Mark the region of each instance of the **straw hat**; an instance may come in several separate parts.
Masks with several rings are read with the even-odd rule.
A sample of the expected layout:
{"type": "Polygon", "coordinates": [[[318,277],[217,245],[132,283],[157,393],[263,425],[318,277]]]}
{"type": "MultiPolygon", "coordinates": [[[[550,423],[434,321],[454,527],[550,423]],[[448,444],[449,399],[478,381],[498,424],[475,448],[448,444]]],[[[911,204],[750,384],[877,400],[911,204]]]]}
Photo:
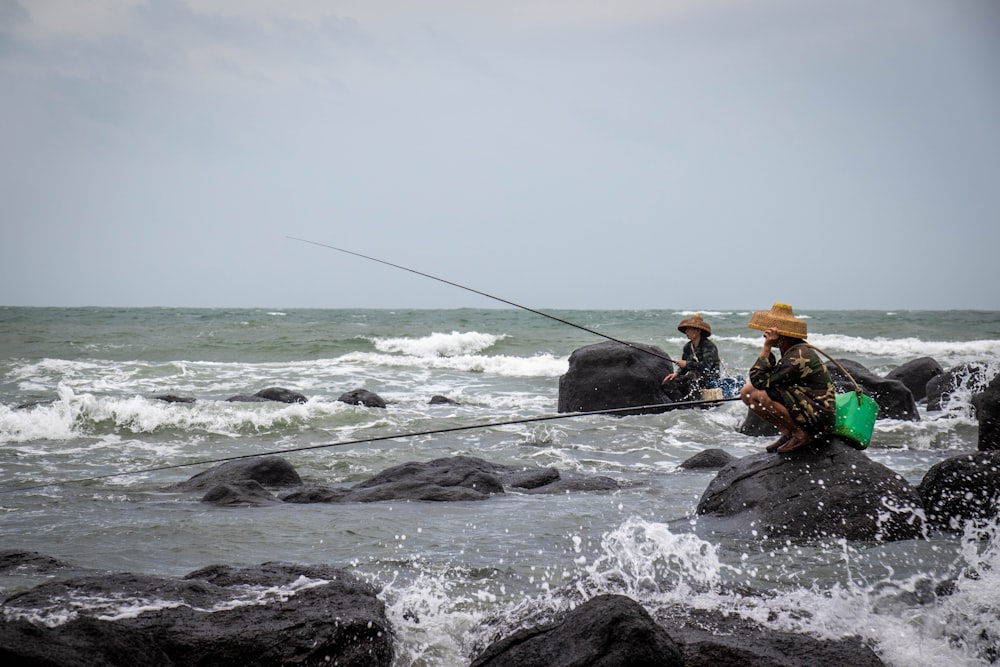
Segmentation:
{"type": "Polygon", "coordinates": [[[748,324],[749,328],[765,331],[775,326],[778,330],[779,334],[790,337],[803,339],[807,338],[807,327],[805,321],[794,316],[792,306],[781,303],[774,303],[770,311],[756,311],[748,324]]]}
{"type": "Polygon", "coordinates": [[[684,334],[686,328],[692,327],[703,331],[706,337],[711,336],[712,332],[710,325],[702,319],[701,314],[695,314],[687,319],[681,321],[677,330],[684,334]]]}

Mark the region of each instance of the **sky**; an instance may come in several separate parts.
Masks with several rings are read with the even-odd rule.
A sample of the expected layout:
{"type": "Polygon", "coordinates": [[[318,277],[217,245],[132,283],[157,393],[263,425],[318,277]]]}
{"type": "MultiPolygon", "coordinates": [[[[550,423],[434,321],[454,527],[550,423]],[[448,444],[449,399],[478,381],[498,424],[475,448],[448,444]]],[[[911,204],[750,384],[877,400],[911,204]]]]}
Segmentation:
{"type": "Polygon", "coordinates": [[[498,299],[540,309],[765,309],[778,300],[799,309],[1000,309],[1000,3],[990,0],[238,0],[0,0],[0,306],[411,308],[502,307],[498,299]],[[497,297],[492,298],[316,244],[333,246],[427,274],[497,297]]]}

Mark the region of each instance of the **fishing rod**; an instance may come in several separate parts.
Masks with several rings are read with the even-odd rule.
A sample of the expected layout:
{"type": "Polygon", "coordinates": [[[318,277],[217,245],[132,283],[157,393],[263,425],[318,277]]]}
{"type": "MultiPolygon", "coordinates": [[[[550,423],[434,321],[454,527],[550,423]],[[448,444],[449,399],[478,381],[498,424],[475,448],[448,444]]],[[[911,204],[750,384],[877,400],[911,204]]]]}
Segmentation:
{"type": "Polygon", "coordinates": [[[515,303],[506,299],[486,293],[476,289],[413,269],[367,255],[319,242],[291,236],[285,236],[289,239],[329,249],[362,258],[396,268],[462,289],[500,302],[553,320],[576,328],[639,351],[644,352],[673,363],[677,363],[667,355],[643,348],[583,326],[535,309],[515,303]]]}
{"type": "Polygon", "coordinates": [[[522,424],[561,419],[673,407],[690,407],[738,400],[739,397],[666,403],[549,415],[497,422],[453,427],[391,435],[281,449],[251,454],[230,456],[185,463],[174,464],[118,473],[112,473],[82,478],[57,481],[13,488],[0,488],[0,494],[87,482],[118,477],[137,475],[201,465],[222,463],[230,461],[361,444],[478,429],[522,424]]]}

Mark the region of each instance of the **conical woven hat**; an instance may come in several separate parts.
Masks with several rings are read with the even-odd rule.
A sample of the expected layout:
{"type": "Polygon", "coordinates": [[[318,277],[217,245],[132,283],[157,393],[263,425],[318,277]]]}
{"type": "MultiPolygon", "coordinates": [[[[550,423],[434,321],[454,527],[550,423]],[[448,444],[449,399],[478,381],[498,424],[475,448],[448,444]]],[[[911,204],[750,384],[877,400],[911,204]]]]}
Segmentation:
{"type": "Polygon", "coordinates": [[[794,316],[792,306],[781,303],[775,303],[769,311],[756,311],[748,324],[749,328],[765,331],[770,328],[775,327],[781,335],[803,339],[807,338],[807,327],[805,321],[794,316]]]}
{"type": "Polygon", "coordinates": [[[683,334],[686,328],[691,327],[702,330],[709,337],[712,333],[711,326],[703,320],[701,314],[695,314],[691,317],[681,321],[677,328],[683,334]]]}

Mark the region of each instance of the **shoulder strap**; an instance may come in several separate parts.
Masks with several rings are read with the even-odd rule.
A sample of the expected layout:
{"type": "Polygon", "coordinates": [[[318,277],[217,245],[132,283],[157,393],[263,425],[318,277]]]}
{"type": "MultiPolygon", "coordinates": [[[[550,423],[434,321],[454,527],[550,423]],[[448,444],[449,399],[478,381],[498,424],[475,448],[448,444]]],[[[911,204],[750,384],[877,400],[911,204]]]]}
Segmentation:
{"type": "Polygon", "coordinates": [[[804,344],[822,354],[835,364],[840,371],[849,379],[854,386],[860,401],[860,398],[863,393],[860,387],[851,374],[835,359],[823,350],[809,343],[804,343],[804,344]]]}

